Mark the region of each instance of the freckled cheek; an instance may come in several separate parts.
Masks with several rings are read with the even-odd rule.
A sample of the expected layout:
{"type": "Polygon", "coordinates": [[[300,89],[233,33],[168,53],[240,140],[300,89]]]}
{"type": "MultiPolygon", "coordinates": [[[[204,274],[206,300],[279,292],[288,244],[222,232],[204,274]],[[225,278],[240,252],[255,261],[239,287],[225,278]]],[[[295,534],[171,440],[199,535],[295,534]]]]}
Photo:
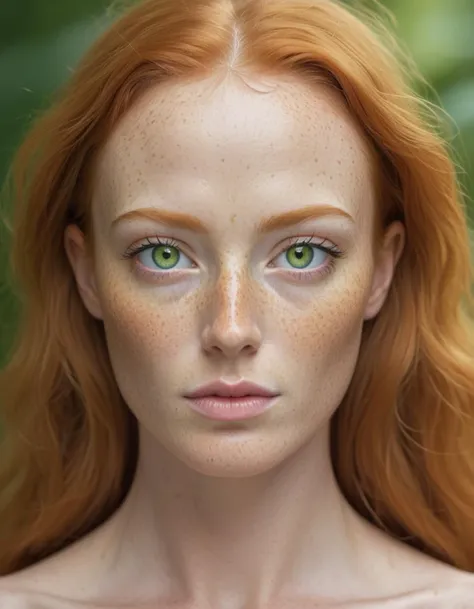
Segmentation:
{"type": "Polygon", "coordinates": [[[193,319],[192,310],[182,306],[178,306],[173,301],[165,302],[154,293],[152,288],[146,295],[138,295],[135,289],[123,286],[109,284],[102,291],[102,305],[105,328],[110,348],[121,351],[128,359],[138,358],[141,362],[145,356],[154,360],[166,349],[167,358],[173,357],[190,337],[191,327],[193,319]]]}
{"type": "Polygon", "coordinates": [[[337,357],[352,344],[358,343],[362,327],[367,291],[364,282],[347,283],[339,285],[315,298],[311,305],[306,307],[296,315],[294,310],[286,316],[282,316],[281,330],[285,335],[283,340],[287,343],[288,351],[299,357],[305,356],[318,357],[337,357]]]}

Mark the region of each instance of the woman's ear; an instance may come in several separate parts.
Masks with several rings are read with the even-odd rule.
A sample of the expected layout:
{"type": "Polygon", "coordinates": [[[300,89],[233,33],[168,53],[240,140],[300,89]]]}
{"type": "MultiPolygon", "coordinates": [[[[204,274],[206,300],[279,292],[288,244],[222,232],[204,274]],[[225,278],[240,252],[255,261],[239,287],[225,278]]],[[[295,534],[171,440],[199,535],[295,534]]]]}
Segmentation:
{"type": "Polygon", "coordinates": [[[381,309],[387,296],[394,274],[397,264],[402,254],[405,243],[405,226],[399,221],[391,223],[385,233],[383,242],[376,254],[372,284],[364,315],[364,320],[369,320],[375,317],[381,309]]]}
{"type": "Polygon", "coordinates": [[[87,249],[84,235],[77,225],[71,224],[66,227],[64,235],[64,246],[71,266],[74,274],[78,290],[84,305],[92,316],[98,319],[102,319],[102,312],[97,290],[93,261],[90,254],[87,249]]]}

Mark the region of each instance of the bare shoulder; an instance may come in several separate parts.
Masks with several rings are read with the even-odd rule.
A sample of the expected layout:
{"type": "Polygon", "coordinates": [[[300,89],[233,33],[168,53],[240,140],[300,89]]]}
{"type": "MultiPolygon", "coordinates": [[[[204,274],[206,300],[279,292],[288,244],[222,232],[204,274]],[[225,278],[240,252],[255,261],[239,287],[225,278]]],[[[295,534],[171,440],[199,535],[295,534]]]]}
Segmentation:
{"type": "Polygon", "coordinates": [[[441,577],[434,583],[427,588],[414,594],[410,603],[406,605],[406,609],[474,609],[474,574],[461,571],[454,569],[445,573],[446,577],[441,577]]]}
{"type": "Polygon", "coordinates": [[[107,528],[103,525],[72,544],[30,566],[6,576],[0,577],[0,609],[68,609],[97,596],[97,589],[104,578],[100,565],[104,547],[103,532],[107,528]]]}
{"type": "Polygon", "coordinates": [[[374,592],[374,600],[366,609],[383,609],[474,609],[474,573],[463,570],[431,556],[389,535],[361,519],[360,524],[366,543],[363,563],[369,566],[369,570],[364,570],[364,577],[374,592]]]}
{"type": "Polygon", "coordinates": [[[70,594],[73,599],[77,592],[76,587],[84,582],[78,568],[78,548],[66,548],[66,549],[29,567],[6,576],[0,578],[0,609],[69,609],[74,604],[68,600],[70,594]]]}
{"type": "Polygon", "coordinates": [[[0,579],[0,609],[72,609],[71,604],[62,599],[42,593],[38,591],[26,590],[22,590],[21,587],[4,585],[0,579]]]}
{"type": "Polygon", "coordinates": [[[18,590],[13,589],[9,590],[3,586],[0,579],[0,609],[65,609],[64,605],[60,605],[53,599],[47,599],[41,595],[35,594],[17,589],[18,590]]]}
{"type": "Polygon", "coordinates": [[[451,596],[452,600],[450,606],[454,609],[474,609],[474,573],[458,573],[447,592],[447,597],[451,596]]]}
{"type": "Polygon", "coordinates": [[[7,589],[2,589],[1,582],[0,580],[0,609],[32,609],[32,607],[20,593],[11,592],[6,590],[7,589]]]}
{"type": "MultiPolygon", "coordinates": [[[[58,566],[59,561],[54,557],[39,562],[29,567],[0,578],[0,609],[63,609],[65,604],[52,596],[61,592],[61,583],[64,578],[62,573],[58,566]]],[[[69,561],[65,559],[64,563],[66,568],[69,561]]]]}
{"type": "Polygon", "coordinates": [[[21,571],[12,575],[0,578],[0,609],[72,609],[76,605],[66,592],[68,585],[73,595],[75,591],[73,577],[64,578],[61,573],[57,574],[47,565],[39,565],[25,571],[21,571]]]}
{"type": "Polygon", "coordinates": [[[56,609],[56,604],[46,601],[42,594],[28,586],[23,577],[14,574],[8,576],[0,577],[0,609],[52,609],[56,609]]]}

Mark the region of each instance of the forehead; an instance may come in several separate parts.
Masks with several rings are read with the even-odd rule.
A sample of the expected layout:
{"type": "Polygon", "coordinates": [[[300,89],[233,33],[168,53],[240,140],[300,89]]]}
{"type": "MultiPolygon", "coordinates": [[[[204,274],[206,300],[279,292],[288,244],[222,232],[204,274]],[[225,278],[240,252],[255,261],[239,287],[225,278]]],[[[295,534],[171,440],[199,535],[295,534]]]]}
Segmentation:
{"type": "MultiPolygon", "coordinates": [[[[350,213],[357,215],[367,207],[367,200],[373,196],[373,170],[372,153],[359,127],[347,109],[339,93],[328,85],[305,83],[294,77],[254,76],[250,79],[229,75],[221,78],[181,81],[157,86],[150,90],[123,119],[107,143],[100,160],[97,187],[111,203],[108,210],[118,214],[140,206],[138,202],[146,194],[149,204],[158,206],[166,201],[178,210],[191,191],[197,202],[200,193],[212,203],[210,193],[244,199],[258,205],[263,200],[272,200],[278,205],[275,195],[281,195],[282,212],[292,206],[287,197],[303,186],[314,190],[314,201],[338,203],[350,213]]],[[[191,211],[184,203],[182,211],[191,211]]]]}

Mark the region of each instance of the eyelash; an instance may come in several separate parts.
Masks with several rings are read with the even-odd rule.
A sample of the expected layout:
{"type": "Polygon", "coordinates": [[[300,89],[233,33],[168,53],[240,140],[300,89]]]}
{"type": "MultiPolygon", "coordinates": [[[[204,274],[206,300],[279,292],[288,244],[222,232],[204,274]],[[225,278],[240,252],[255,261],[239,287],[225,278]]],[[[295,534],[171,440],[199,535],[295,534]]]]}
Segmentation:
{"type": "MultiPolygon", "coordinates": [[[[287,275],[295,279],[302,281],[307,281],[317,276],[328,276],[335,268],[337,259],[345,257],[345,252],[339,249],[336,245],[324,246],[324,243],[332,243],[325,239],[321,242],[314,243],[314,233],[311,237],[303,239],[298,237],[287,240],[285,247],[274,257],[276,258],[286,251],[295,246],[311,245],[329,255],[329,262],[322,267],[308,271],[300,270],[302,271],[284,269],[287,275]]],[[[128,248],[122,256],[123,259],[131,259],[136,257],[142,252],[154,247],[165,246],[174,247],[180,250],[179,243],[172,239],[155,236],[153,242],[150,238],[146,238],[146,242],[137,245],[133,245],[128,248]]],[[[143,273],[154,275],[169,275],[169,271],[143,271],[143,273]]]]}

